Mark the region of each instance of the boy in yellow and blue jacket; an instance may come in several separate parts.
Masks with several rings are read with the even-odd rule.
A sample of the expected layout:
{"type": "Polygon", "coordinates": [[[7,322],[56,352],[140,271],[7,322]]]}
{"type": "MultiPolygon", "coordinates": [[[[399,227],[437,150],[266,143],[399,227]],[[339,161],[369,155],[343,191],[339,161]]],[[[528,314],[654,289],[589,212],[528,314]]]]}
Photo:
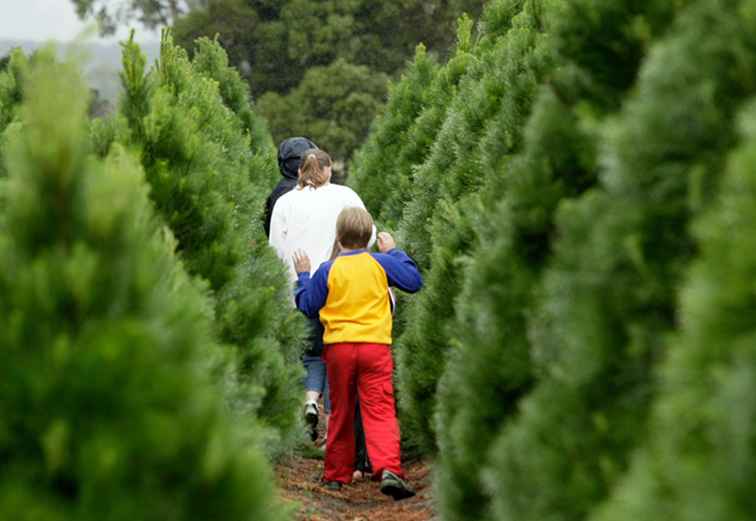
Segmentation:
{"type": "Polygon", "coordinates": [[[388,288],[392,286],[408,292],[417,292],[422,286],[422,278],[414,261],[402,251],[396,248],[393,238],[385,232],[378,235],[379,254],[367,252],[367,246],[373,232],[373,222],[368,212],[360,208],[346,208],[337,219],[337,239],[342,251],[334,260],[323,263],[310,278],[310,260],[303,254],[295,254],[294,262],[298,277],[296,296],[297,307],[310,318],[320,318],[325,329],[323,357],[326,361],[332,408],[328,429],[324,478],[328,487],[336,489],[351,481],[355,455],[354,417],[355,399],[359,396],[368,455],[374,469],[374,479],[381,479],[381,491],[397,500],[413,496],[414,492],[404,480],[400,462],[400,435],[395,409],[393,384],[392,335],[391,303],[388,288]]]}

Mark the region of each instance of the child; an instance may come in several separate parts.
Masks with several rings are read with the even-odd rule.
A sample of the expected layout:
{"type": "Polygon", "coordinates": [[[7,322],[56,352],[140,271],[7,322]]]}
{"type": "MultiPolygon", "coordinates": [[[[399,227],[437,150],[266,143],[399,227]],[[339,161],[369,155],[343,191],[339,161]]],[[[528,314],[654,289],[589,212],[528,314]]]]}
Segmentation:
{"type": "Polygon", "coordinates": [[[374,471],[373,478],[381,480],[381,492],[397,500],[412,497],[415,493],[403,478],[400,462],[400,435],[395,410],[392,376],[391,336],[392,322],[388,285],[410,292],[417,292],[422,287],[422,278],[415,263],[403,252],[397,249],[393,238],[385,232],[378,235],[378,246],[381,253],[371,254],[366,249],[373,230],[373,222],[368,212],[361,208],[345,208],[338,216],[335,232],[342,251],[336,259],[322,264],[310,279],[310,259],[301,252],[295,253],[294,262],[298,277],[296,296],[297,307],[311,318],[319,317],[325,328],[323,356],[327,364],[332,411],[329,422],[325,464],[324,481],[329,488],[336,489],[351,481],[354,468],[355,448],[354,424],[355,400],[359,396],[368,454],[374,471]]]}

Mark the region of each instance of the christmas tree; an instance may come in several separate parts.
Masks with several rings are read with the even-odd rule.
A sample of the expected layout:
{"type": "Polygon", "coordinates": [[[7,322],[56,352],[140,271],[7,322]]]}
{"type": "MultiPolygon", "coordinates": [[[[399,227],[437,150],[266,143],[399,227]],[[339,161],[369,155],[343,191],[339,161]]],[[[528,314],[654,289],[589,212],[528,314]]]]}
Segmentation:
{"type": "Polygon", "coordinates": [[[238,83],[238,76],[224,66],[222,51],[215,42],[201,41],[193,64],[185,51],[175,46],[168,32],[163,37],[160,60],[152,71],[146,73],[144,56],[132,40],[124,45],[124,94],[119,117],[106,135],[138,148],[156,208],[177,238],[177,249],[190,274],[208,281],[215,303],[215,329],[221,341],[236,348],[237,370],[234,378],[226,382],[230,402],[239,414],[250,418],[256,414],[274,441],[265,445],[274,452],[290,446],[296,433],[300,390],[290,382],[297,381],[302,371],[300,358],[303,321],[290,304],[290,291],[284,268],[264,239],[260,218],[264,199],[275,176],[266,143],[251,144],[249,132],[252,128],[251,110],[238,83]]]}
{"type": "Polygon", "coordinates": [[[464,283],[463,270],[465,257],[476,243],[474,220],[478,218],[480,205],[479,194],[500,183],[500,169],[521,146],[522,127],[527,119],[540,76],[549,66],[546,38],[539,28],[540,2],[492,2],[484,11],[484,20],[498,21],[484,26],[489,30],[498,30],[502,33],[484,33],[476,50],[478,58],[475,65],[461,81],[459,91],[451,102],[446,118],[426,162],[419,166],[415,178],[417,192],[404,213],[401,235],[411,253],[429,251],[429,258],[419,254],[419,262],[429,268],[424,291],[413,300],[406,314],[407,326],[399,340],[399,383],[404,407],[419,426],[420,444],[431,452],[436,447],[436,434],[433,422],[438,381],[445,368],[447,353],[453,348],[455,303],[464,283]],[[504,14],[515,14],[507,23],[503,22],[504,14]]]}
{"type": "MultiPolygon", "coordinates": [[[[350,175],[350,182],[378,222],[383,222],[387,213],[385,206],[391,193],[409,190],[410,184],[408,172],[399,167],[401,151],[406,145],[409,132],[418,116],[428,104],[428,93],[438,73],[438,65],[433,58],[428,55],[423,45],[419,45],[413,60],[398,82],[389,86],[389,101],[382,114],[373,122],[372,131],[368,140],[360,149],[354,161],[354,167],[350,175]]],[[[385,223],[393,228],[397,222],[385,223]]]]}
{"type": "Polygon", "coordinates": [[[237,430],[231,428],[217,387],[209,378],[209,368],[218,367],[219,350],[211,333],[212,306],[201,287],[188,277],[173,252],[175,241],[156,217],[141,168],[125,149],[115,145],[105,162],[91,156],[86,122],[87,92],[75,68],[43,56],[23,79],[24,89],[19,131],[10,135],[7,162],[9,195],[0,229],[0,346],[4,360],[0,370],[0,518],[30,520],[202,520],[216,518],[247,520],[281,519],[280,510],[271,501],[271,477],[262,456],[241,443],[237,430]]]}
{"type": "MultiPolygon", "coordinates": [[[[675,326],[676,291],[697,247],[688,230],[691,217],[706,209],[718,184],[725,156],[734,141],[734,115],[743,101],[756,92],[752,18],[740,16],[753,2],[696,2],[689,5],[650,4],[643,21],[634,16],[629,26],[644,34],[661,34],[643,63],[631,95],[626,97],[620,115],[607,121],[600,130],[600,188],[589,191],[577,199],[562,201],[556,217],[557,236],[539,299],[528,325],[539,381],[532,393],[520,403],[520,415],[505,429],[493,450],[488,482],[497,520],[583,519],[606,499],[628,468],[630,454],[647,436],[649,408],[657,392],[655,375],[658,361],[664,357],[668,336],[675,326]]],[[[626,11],[632,13],[634,3],[628,1],[626,11]]]]}
{"type": "Polygon", "coordinates": [[[634,457],[631,469],[614,492],[610,501],[590,518],[599,521],[617,521],[643,519],[674,519],[683,521],[705,519],[749,520],[756,516],[756,509],[750,485],[756,466],[756,456],[753,441],[756,434],[749,404],[754,391],[756,361],[753,321],[754,303],[750,283],[756,270],[756,253],[753,236],[756,225],[756,185],[753,170],[756,159],[756,108],[751,101],[741,120],[743,142],[730,157],[720,196],[713,208],[695,222],[694,233],[702,253],[692,266],[680,296],[680,330],[670,342],[669,353],[660,370],[660,390],[654,404],[647,445],[634,457]]]}

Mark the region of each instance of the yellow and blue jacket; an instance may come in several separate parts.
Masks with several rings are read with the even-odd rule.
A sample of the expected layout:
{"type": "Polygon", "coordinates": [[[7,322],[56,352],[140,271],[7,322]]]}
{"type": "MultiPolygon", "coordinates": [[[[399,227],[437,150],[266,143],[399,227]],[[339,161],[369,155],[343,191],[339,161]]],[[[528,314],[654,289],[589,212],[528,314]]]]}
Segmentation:
{"type": "Polygon", "coordinates": [[[410,293],[417,292],[422,286],[422,278],[414,261],[405,253],[397,248],[385,253],[370,253],[366,250],[359,250],[342,254],[334,260],[323,263],[311,278],[309,273],[299,273],[295,298],[298,309],[311,318],[320,318],[325,330],[323,338],[324,344],[347,343],[369,343],[392,344],[392,323],[391,304],[388,287],[392,286],[410,293]]]}

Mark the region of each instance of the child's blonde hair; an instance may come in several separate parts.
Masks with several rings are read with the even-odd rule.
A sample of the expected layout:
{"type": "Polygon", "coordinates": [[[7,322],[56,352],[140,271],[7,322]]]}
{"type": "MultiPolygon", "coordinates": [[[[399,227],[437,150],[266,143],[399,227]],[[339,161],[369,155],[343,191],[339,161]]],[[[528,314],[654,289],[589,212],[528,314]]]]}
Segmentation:
{"type": "Polygon", "coordinates": [[[357,207],[350,207],[342,210],[337,218],[336,229],[337,241],[343,248],[354,249],[359,249],[367,247],[372,236],[374,225],[372,217],[365,209],[357,207]]]}
{"type": "Polygon", "coordinates": [[[318,188],[326,184],[331,179],[325,169],[331,166],[332,162],[330,157],[325,151],[318,149],[309,149],[304,153],[299,173],[298,185],[303,188],[310,185],[314,188],[318,188]]]}

